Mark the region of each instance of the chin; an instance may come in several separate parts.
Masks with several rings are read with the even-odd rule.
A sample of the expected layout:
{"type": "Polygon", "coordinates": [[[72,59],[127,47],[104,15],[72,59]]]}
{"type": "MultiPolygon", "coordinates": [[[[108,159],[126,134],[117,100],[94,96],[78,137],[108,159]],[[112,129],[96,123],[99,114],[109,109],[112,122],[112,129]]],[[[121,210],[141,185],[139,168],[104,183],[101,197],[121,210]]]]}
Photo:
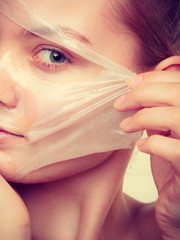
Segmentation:
{"type": "Polygon", "coordinates": [[[3,176],[7,181],[20,183],[29,184],[41,183],[54,181],[70,177],[77,174],[80,174],[93,168],[94,168],[110,158],[113,153],[114,152],[107,152],[105,153],[99,153],[68,160],[56,163],[40,168],[29,173],[22,177],[15,174],[12,174],[12,171],[8,173],[8,172],[2,174],[3,176]]]}

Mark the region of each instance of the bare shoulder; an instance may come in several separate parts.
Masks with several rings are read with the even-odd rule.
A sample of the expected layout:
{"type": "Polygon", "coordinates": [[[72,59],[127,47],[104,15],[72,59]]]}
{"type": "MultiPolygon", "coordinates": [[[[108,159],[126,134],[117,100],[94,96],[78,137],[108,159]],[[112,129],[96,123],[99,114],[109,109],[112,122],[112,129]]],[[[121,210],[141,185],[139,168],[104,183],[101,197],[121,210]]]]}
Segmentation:
{"type": "Polygon", "coordinates": [[[131,217],[132,225],[134,225],[134,230],[135,234],[139,237],[136,239],[141,240],[162,240],[161,234],[156,221],[155,214],[155,203],[142,203],[126,195],[126,199],[128,203],[128,204],[131,208],[131,213],[132,219],[131,217]]]}

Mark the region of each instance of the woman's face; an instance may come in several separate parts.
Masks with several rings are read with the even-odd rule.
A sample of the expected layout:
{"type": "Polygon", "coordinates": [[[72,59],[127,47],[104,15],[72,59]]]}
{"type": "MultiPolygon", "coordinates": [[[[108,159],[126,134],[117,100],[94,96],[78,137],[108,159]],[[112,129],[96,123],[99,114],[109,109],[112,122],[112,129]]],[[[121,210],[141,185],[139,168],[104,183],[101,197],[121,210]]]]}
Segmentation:
{"type": "MultiPolygon", "coordinates": [[[[11,133],[11,134],[0,133],[0,153],[1,157],[0,166],[2,174],[8,179],[16,178],[17,181],[28,182],[34,182],[45,181],[68,176],[88,169],[107,159],[112,153],[95,154],[71,160],[50,165],[50,161],[44,168],[32,172],[21,179],[15,175],[15,167],[9,160],[16,162],[25,162],[27,167],[34,163],[32,161],[38,161],[38,153],[46,154],[46,150],[51,147],[57,142],[57,138],[53,137],[39,140],[36,144],[29,143],[28,134],[32,126],[36,126],[37,116],[39,114],[42,120],[51,111],[56,112],[61,104],[54,96],[62,83],[73,83],[77,81],[93,81],[101,70],[101,68],[60,45],[55,44],[30,33],[1,14],[0,19],[0,70],[1,76],[0,99],[1,103],[0,108],[0,128],[11,133]]],[[[29,2],[34,5],[36,9],[41,9],[41,14],[48,16],[53,22],[57,23],[69,32],[73,41],[79,41],[84,45],[112,60],[135,72],[140,71],[135,64],[137,55],[138,44],[135,36],[127,30],[123,23],[113,25],[114,20],[110,12],[109,6],[105,0],[93,0],[89,1],[79,0],[58,0],[47,1],[41,0],[37,1],[31,0],[29,2]]]]}

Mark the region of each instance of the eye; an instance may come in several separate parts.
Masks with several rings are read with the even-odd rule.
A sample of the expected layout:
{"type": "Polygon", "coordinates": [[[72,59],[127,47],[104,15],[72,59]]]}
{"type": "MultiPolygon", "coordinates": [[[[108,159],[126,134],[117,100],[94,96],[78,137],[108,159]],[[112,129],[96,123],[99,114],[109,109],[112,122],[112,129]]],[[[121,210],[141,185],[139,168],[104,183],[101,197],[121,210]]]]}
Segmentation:
{"type": "Polygon", "coordinates": [[[66,67],[68,67],[68,64],[71,64],[71,61],[67,58],[63,50],[47,47],[43,47],[41,46],[36,49],[34,54],[33,57],[33,62],[36,66],[42,70],[48,71],[65,70],[66,67]]]}
{"type": "Polygon", "coordinates": [[[62,63],[66,61],[66,57],[61,53],[55,50],[47,50],[43,49],[45,50],[41,50],[38,55],[39,56],[39,60],[40,59],[44,62],[49,63],[47,64],[52,63],[62,63]]]}

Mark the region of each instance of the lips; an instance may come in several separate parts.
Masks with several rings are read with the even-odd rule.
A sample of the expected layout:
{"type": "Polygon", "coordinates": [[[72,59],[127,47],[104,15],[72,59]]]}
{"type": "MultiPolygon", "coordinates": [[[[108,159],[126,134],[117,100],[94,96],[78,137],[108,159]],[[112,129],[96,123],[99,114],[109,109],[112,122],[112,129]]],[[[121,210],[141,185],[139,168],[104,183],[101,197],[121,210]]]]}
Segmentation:
{"type": "Polygon", "coordinates": [[[6,144],[11,142],[15,143],[15,142],[19,143],[17,142],[22,141],[23,138],[24,140],[24,136],[19,134],[8,131],[2,128],[0,128],[0,144],[6,144]]]}
{"type": "Polygon", "coordinates": [[[4,128],[0,128],[0,133],[2,133],[14,136],[19,137],[23,137],[23,135],[21,135],[14,133],[8,131],[3,129],[4,128]]]}

